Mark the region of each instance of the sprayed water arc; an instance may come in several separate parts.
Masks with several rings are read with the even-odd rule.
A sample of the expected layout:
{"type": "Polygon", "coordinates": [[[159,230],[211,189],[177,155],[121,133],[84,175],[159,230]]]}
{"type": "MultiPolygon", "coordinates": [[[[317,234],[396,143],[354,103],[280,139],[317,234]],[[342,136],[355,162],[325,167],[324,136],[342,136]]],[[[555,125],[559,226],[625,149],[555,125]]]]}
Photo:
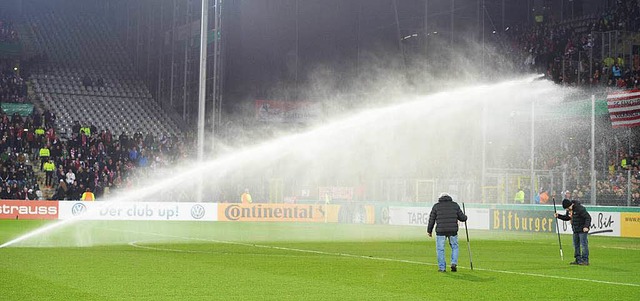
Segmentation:
{"type": "MultiPolygon", "coordinates": [[[[245,176],[268,174],[281,177],[294,177],[315,183],[330,179],[343,183],[363,176],[370,178],[398,177],[411,173],[428,176],[450,173],[456,177],[462,167],[466,175],[479,173],[479,151],[481,140],[482,106],[488,104],[495,108],[505,105],[525,104],[542,99],[555,102],[562,97],[562,90],[550,82],[537,80],[534,76],[495,84],[461,88],[425,96],[404,96],[394,100],[396,104],[352,113],[349,117],[329,122],[301,133],[286,135],[255,145],[229,152],[209,161],[180,168],[171,169],[171,176],[145,183],[141,187],[113,197],[108,201],[117,202],[144,200],[179,186],[193,185],[195,179],[204,179],[209,186],[222,185],[240,171],[245,176]]],[[[83,220],[82,215],[75,218],[51,223],[1,245],[1,249],[20,243],[29,247],[29,240],[83,220]]],[[[503,117],[501,113],[495,113],[494,119],[503,117]]],[[[128,243],[119,241],[106,243],[128,243]]]]}

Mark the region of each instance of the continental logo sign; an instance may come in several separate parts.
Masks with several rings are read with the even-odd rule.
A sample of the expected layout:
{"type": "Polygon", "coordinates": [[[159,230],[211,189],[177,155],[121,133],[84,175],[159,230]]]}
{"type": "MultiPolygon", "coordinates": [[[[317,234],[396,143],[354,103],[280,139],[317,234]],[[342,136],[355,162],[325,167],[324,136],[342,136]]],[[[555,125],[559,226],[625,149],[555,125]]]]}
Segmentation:
{"type": "Polygon", "coordinates": [[[0,219],[57,219],[59,210],[58,209],[58,201],[34,201],[0,200],[0,219]]]}
{"type": "Polygon", "coordinates": [[[491,230],[521,231],[522,232],[555,232],[555,224],[554,217],[552,212],[538,211],[506,210],[491,209],[491,230]]]}
{"type": "Polygon", "coordinates": [[[621,222],[622,220],[621,229],[621,237],[640,237],[640,213],[621,213],[621,222]]]}
{"type": "Polygon", "coordinates": [[[218,204],[218,219],[221,221],[266,221],[289,222],[325,222],[325,211],[324,206],[318,205],[286,204],[218,204]]]}

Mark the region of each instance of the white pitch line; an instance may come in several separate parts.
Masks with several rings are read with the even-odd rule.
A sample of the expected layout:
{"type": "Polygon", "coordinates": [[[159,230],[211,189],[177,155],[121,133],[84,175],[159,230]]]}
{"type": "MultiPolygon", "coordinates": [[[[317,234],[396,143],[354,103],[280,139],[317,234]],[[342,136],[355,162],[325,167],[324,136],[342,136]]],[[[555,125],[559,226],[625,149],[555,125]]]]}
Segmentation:
{"type": "MultiPolygon", "coordinates": [[[[347,257],[374,260],[383,261],[409,263],[411,264],[428,265],[434,266],[435,264],[409,260],[397,259],[344,253],[336,253],[313,250],[282,247],[245,243],[240,242],[226,241],[210,239],[185,237],[165,234],[119,230],[111,230],[113,231],[130,232],[130,233],[150,235],[165,237],[177,238],[187,240],[191,240],[212,242],[262,248],[300,252],[316,254],[347,257]]],[[[640,284],[632,283],[617,282],[589,279],[569,277],[531,273],[509,271],[479,268],[476,267],[475,270],[498,273],[547,278],[566,280],[582,281],[603,284],[627,286],[636,287],[640,287],[640,284]]],[[[135,244],[129,243],[131,246],[140,248],[153,249],[153,247],[145,247],[138,245],[133,242],[135,244]]],[[[155,250],[166,251],[171,251],[176,252],[176,250],[158,248],[155,250]]],[[[197,251],[193,251],[193,253],[197,253],[197,251]]],[[[178,251],[183,253],[183,250],[178,251]]],[[[463,267],[457,266],[460,268],[465,268],[463,267]]]]}
{"type": "Polygon", "coordinates": [[[624,247],[606,246],[599,246],[600,248],[611,249],[623,250],[630,251],[640,251],[640,249],[638,248],[630,248],[624,247]]]}
{"type": "Polygon", "coordinates": [[[133,247],[150,250],[159,251],[173,252],[188,253],[204,253],[211,254],[214,252],[208,252],[192,250],[182,250],[166,248],[152,247],[137,244],[141,241],[132,241],[134,242],[129,242],[128,245],[133,247]]]}
{"type": "MultiPolygon", "coordinates": [[[[185,253],[208,254],[231,254],[228,252],[203,251],[195,250],[190,250],[167,248],[155,247],[142,245],[139,243],[148,242],[152,242],[151,240],[141,240],[137,241],[129,242],[128,245],[133,247],[150,250],[159,251],[170,252],[185,253]]],[[[250,254],[253,255],[265,256],[274,257],[300,257],[303,255],[293,255],[279,254],[281,255],[275,254],[250,254]]],[[[232,242],[228,242],[211,240],[210,242],[216,242],[226,244],[232,244],[232,242]]],[[[159,243],[161,243],[157,241],[153,241],[159,243]]],[[[252,244],[247,246],[253,246],[252,244]]]]}

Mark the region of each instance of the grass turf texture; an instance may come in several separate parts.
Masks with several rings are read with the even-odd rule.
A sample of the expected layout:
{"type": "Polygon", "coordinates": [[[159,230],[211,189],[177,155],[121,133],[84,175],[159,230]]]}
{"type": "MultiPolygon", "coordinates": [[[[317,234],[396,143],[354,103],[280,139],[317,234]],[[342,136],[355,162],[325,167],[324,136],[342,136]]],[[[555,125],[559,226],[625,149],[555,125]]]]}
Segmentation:
{"type": "MultiPolygon", "coordinates": [[[[464,231],[460,231],[460,255],[458,272],[437,273],[434,238],[426,238],[423,227],[405,227],[370,225],[196,222],[84,222],[63,227],[12,246],[0,249],[0,300],[50,299],[57,300],[397,300],[528,300],[536,299],[636,300],[640,293],[640,239],[590,236],[591,266],[569,266],[573,252],[570,235],[562,235],[565,260],[561,262],[556,234],[470,231],[474,271],[469,270],[469,261],[464,231]]],[[[0,242],[3,243],[50,222],[5,220],[0,222],[0,242]]]]}

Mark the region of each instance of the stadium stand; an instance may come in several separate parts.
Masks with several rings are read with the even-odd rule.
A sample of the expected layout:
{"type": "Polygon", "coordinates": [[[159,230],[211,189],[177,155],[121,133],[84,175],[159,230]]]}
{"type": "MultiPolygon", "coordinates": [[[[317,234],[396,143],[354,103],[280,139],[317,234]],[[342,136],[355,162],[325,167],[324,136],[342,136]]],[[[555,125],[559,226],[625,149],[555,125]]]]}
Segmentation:
{"type": "MultiPolygon", "coordinates": [[[[129,66],[126,52],[100,16],[77,13],[50,5],[27,6],[23,25],[0,20],[0,42],[22,42],[26,47],[25,52],[35,54],[29,62],[29,73],[23,78],[13,67],[16,61],[0,59],[0,102],[33,103],[36,109],[28,116],[2,113],[0,117],[0,159],[2,163],[0,199],[43,199],[76,200],[87,187],[93,190],[98,198],[124,187],[136,186],[135,177],[143,177],[188,155],[190,141],[184,139],[179,124],[157,105],[144,83],[129,66]],[[38,150],[45,146],[49,148],[56,168],[53,185],[45,187],[44,174],[39,165],[38,150]],[[73,173],[75,180],[67,181],[69,173],[73,173]],[[39,128],[45,133],[36,134],[39,128]]],[[[561,85],[637,88],[640,77],[640,57],[611,52],[603,56],[592,53],[602,53],[602,33],[637,32],[640,27],[639,1],[625,1],[599,16],[584,16],[562,22],[551,22],[508,32],[509,44],[505,51],[513,54],[525,69],[541,71],[561,85]],[[618,54],[622,59],[621,83],[610,81],[614,77],[611,61],[617,62],[618,54]]],[[[598,204],[627,205],[627,194],[631,194],[631,205],[640,206],[640,151],[635,144],[624,147],[607,144],[608,162],[600,158],[597,165],[609,171],[600,175],[597,182],[598,204]]],[[[550,148],[539,152],[539,168],[566,173],[567,189],[576,190],[578,199],[590,199],[589,175],[585,171],[589,161],[588,146],[579,144],[559,151],[550,148]]],[[[636,35],[621,35],[620,39],[640,39],[636,35]]],[[[561,199],[561,192],[557,188],[550,195],[561,199]]]]}
{"type": "Polygon", "coordinates": [[[148,89],[130,68],[127,55],[116,39],[99,16],[69,12],[54,6],[33,5],[26,14],[29,29],[33,38],[34,52],[42,53],[47,57],[47,61],[34,68],[31,78],[36,95],[35,102],[54,113],[58,118],[56,128],[59,133],[71,136],[71,125],[75,120],[87,125],[94,125],[101,129],[107,129],[114,133],[132,133],[139,131],[146,133],[175,135],[181,135],[179,126],[169,115],[164,112],[152,98],[148,89]]]}
{"type": "Polygon", "coordinates": [[[640,64],[635,63],[640,59],[637,54],[632,56],[630,46],[632,41],[640,41],[638,33],[640,26],[638,1],[621,1],[610,10],[597,15],[581,16],[560,22],[551,21],[527,27],[516,27],[508,33],[508,51],[514,54],[518,65],[524,69],[544,73],[551,79],[558,83],[565,85],[591,87],[606,86],[624,88],[633,88],[638,86],[640,64]],[[613,65],[619,61],[621,72],[620,79],[614,77],[612,70],[613,65]]]}
{"type": "Polygon", "coordinates": [[[18,41],[26,47],[20,58],[0,57],[0,102],[5,103],[18,103],[33,104],[31,111],[23,116],[17,113],[9,114],[2,112],[0,122],[2,175],[0,199],[44,199],[77,200],[86,188],[92,189],[98,197],[134,185],[136,176],[145,177],[156,170],[186,156],[180,125],[158,107],[145,86],[129,67],[127,55],[100,19],[95,16],[70,11],[62,7],[25,2],[24,24],[17,24],[24,32],[20,33],[8,21],[0,21],[1,42],[16,42],[20,35],[25,38],[18,41]],[[39,156],[41,147],[49,149],[55,168],[52,185],[47,185],[39,156]],[[75,180],[68,181],[67,173],[74,174],[75,180]],[[26,74],[27,78],[20,77],[20,73],[26,74]]]}

